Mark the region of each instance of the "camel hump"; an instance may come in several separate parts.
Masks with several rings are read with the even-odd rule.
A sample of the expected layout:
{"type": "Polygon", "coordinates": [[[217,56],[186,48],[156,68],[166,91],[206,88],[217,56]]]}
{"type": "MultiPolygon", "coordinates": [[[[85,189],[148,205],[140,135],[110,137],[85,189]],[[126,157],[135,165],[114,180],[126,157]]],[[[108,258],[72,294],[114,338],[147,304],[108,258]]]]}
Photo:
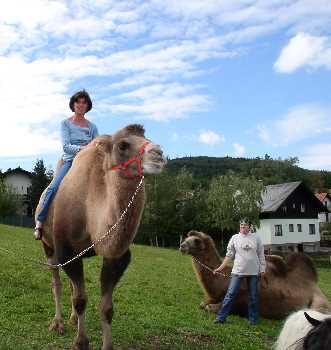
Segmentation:
{"type": "Polygon", "coordinates": [[[266,255],[265,258],[266,258],[267,266],[267,272],[270,272],[276,276],[280,276],[284,277],[287,273],[287,268],[286,264],[284,260],[281,256],[275,255],[266,255]]]}
{"type": "Polygon", "coordinates": [[[289,255],[286,260],[286,264],[289,272],[296,270],[296,273],[302,278],[307,279],[311,281],[317,282],[318,281],[318,277],[316,269],[311,258],[306,255],[302,253],[294,253],[290,255],[289,255]]]}

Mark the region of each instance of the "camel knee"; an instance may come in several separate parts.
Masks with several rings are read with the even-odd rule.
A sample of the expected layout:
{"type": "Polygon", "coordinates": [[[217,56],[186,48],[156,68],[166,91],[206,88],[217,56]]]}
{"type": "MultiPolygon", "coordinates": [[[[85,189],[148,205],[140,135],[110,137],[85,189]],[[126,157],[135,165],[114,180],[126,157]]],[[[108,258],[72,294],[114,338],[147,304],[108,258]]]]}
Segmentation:
{"type": "Polygon", "coordinates": [[[86,308],[87,302],[87,298],[85,297],[76,297],[72,300],[75,311],[78,315],[82,315],[84,312],[86,308]]]}
{"type": "Polygon", "coordinates": [[[102,320],[110,324],[112,321],[114,313],[113,306],[109,306],[101,308],[101,314],[102,320]]]}

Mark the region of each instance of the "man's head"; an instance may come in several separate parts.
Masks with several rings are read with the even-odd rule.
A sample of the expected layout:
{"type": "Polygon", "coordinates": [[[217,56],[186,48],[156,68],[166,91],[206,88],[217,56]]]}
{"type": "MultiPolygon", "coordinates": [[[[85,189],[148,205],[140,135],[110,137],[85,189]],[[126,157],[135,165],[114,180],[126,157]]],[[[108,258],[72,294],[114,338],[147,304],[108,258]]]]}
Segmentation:
{"type": "Polygon", "coordinates": [[[240,221],[240,233],[245,234],[247,234],[250,230],[250,226],[249,221],[245,218],[241,220],[240,221]]]}

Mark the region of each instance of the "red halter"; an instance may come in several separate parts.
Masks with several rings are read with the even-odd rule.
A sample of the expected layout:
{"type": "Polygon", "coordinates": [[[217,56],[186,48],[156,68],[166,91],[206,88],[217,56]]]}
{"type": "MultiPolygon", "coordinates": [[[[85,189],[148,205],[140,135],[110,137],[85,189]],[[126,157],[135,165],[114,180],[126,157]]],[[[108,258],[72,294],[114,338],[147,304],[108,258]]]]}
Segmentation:
{"type": "Polygon", "coordinates": [[[136,162],[137,164],[137,169],[138,177],[142,177],[143,176],[142,163],[142,158],[141,156],[145,153],[145,149],[148,144],[152,142],[149,141],[145,141],[141,147],[140,147],[138,155],[132,157],[128,160],[124,162],[117,165],[112,166],[111,170],[118,170],[124,173],[130,178],[134,178],[135,176],[129,168],[128,169],[129,165],[136,162]]]}

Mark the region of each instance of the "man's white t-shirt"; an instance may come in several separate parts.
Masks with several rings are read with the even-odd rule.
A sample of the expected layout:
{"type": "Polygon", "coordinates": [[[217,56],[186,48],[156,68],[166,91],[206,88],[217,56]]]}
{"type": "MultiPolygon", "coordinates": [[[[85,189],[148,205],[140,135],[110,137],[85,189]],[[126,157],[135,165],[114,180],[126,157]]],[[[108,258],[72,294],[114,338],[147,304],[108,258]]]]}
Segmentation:
{"type": "Polygon", "coordinates": [[[253,275],[257,275],[261,272],[265,272],[266,265],[263,245],[259,236],[255,233],[250,232],[246,234],[239,233],[232,236],[228,244],[226,256],[232,259],[234,262],[232,270],[232,274],[240,275],[244,276],[253,275]]]}

